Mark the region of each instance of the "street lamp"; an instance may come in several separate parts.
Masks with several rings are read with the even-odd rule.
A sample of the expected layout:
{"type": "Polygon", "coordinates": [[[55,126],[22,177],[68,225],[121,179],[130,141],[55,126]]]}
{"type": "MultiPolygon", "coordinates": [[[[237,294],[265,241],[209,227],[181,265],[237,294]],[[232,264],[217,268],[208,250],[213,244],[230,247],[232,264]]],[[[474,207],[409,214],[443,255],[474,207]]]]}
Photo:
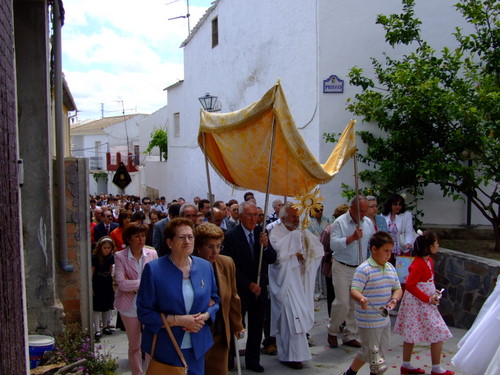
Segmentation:
{"type": "Polygon", "coordinates": [[[215,112],[221,110],[217,108],[217,101],[218,97],[217,96],[213,96],[206,92],[205,96],[198,98],[204,110],[208,112],[215,112]]]}

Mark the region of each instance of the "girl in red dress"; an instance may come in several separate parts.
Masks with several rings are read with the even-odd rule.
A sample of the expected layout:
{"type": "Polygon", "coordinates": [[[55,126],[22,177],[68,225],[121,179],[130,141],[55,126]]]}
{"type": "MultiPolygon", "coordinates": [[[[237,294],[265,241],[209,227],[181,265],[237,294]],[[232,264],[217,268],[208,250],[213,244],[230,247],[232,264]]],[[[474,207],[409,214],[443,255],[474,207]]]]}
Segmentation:
{"type": "Polygon", "coordinates": [[[402,335],[404,339],[403,350],[403,363],[401,369],[401,374],[425,374],[425,370],[411,366],[411,356],[415,342],[431,342],[432,375],[454,375],[453,371],[444,369],[440,364],[443,341],[453,336],[452,335],[438,310],[440,295],[436,290],[434,282],[434,262],[430,255],[436,254],[439,248],[438,237],[434,232],[426,232],[418,236],[414,243],[415,259],[409,267],[409,274],[406,284],[406,289],[400,307],[395,325],[394,333],[402,335]]]}

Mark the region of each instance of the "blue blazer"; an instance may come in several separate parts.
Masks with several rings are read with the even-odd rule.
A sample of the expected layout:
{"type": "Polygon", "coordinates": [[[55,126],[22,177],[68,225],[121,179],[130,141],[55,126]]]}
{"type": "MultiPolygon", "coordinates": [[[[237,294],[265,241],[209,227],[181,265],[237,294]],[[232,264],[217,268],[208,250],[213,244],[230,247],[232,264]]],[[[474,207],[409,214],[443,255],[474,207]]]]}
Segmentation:
{"type": "MultiPolygon", "coordinates": [[[[137,308],[138,318],[144,325],[141,347],[143,351],[150,354],[153,336],[157,333],[158,337],[154,355],[155,359],[163,363],[172,364],[181,363],[166,330],[161,328],[163,324],[160,316],[160,312],[170,315],[182,315],[208,312],[211,317],[200,331],[196,333],[191,333],[191,338],[194,354],[197,359],[203,357],[213,344],[212,336],[209,325],[215,320],[216,313],[219,308],[219,298],[212,265],[206,260],[193,256],[190,277],[194,292],[194,302],[190,311],[186,311],[182,291],[182,273],[172,262],[169,257],[164,256],[154,261],[147,263],[142,274],[137,300],[137,308]],[[216,302],[213,306],[208,307],[211,299],[216,302]]],[[[180,326],[176,326],[171,329],[180,348],[185,331],[180,326]]]]}

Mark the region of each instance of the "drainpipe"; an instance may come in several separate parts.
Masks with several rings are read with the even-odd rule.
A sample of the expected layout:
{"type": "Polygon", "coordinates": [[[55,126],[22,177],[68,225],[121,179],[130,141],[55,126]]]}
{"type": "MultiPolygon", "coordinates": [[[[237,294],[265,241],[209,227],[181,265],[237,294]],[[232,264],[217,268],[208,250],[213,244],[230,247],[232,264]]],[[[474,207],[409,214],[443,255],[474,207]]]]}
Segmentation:
{"type": "Polygon", "coordinates": [[[58,207],[58,234],[60,257],[59,263],[62,270],[69,273],[74,271],[74,266],[69,264],[67,252],[67,242],[65,196],[65,182],[64,159],[64,133],[63,110],[63,95],[62,72],[62,53],[61,32],[62,24],[60,4],[59,0],[53,2],[54,7],[53,26],[54,33],[53,38],[55,77],[54,88],[56,144],[56,171],[57,185],[58,207]]]}

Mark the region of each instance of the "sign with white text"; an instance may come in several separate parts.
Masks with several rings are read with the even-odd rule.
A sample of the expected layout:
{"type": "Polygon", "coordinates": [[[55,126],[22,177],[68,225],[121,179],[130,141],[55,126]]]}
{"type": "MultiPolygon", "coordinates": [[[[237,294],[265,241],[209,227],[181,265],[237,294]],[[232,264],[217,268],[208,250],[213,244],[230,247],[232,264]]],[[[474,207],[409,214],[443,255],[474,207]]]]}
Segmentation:
{"type": "Polygon", "coordinates": [[[340,79],[335,75],[331,75],[329,78],[323,81],[323,93],[343,93],[344,89],[344,81],[340,79]]]}

